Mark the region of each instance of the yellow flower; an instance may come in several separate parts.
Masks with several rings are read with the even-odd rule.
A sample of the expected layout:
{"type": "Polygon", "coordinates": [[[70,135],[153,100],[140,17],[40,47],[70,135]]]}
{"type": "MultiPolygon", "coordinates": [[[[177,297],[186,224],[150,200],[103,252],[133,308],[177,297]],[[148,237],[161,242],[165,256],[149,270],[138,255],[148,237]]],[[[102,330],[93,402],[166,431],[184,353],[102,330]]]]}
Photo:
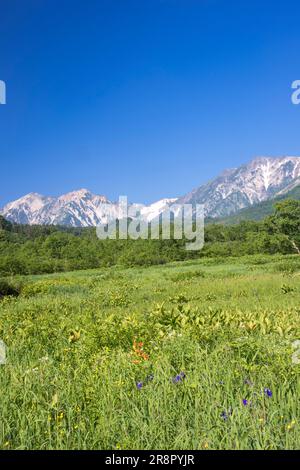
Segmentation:
{"type": "Polygon", "coordinates": [[[72,343],[76,342],[80,339],[81,333],[82,332],[78,331],[74,330],[75,331],[71,331],[69,338],[69,342],[72,343]]]}
{"type": "Polygon", "coordinates": [[[293,419],[286,427],[287,430],[289,430],[293,429],[296,423],[295,419],[294,421],[293,419]]]}
{"type": "Polygon", "coordinates": [[[61,422],[63,420],[64,414],[65,413],[61,412],[57,415],[56,420],[57,422],[61,422]]]}

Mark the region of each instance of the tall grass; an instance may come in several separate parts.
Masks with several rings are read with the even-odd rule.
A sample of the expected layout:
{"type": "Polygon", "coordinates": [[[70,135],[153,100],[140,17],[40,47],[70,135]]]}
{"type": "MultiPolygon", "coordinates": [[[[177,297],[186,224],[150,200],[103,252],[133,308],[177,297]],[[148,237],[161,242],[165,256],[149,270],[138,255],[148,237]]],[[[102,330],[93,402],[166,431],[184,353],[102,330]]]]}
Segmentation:
{"type": "Polygon", "coordinates": [[[0,337],[7,345],[7,363],[0,366],[1,415],[0,448],[8,449],[297,449],[300,441],[299,392],[300,388],[299,365],[292,361],[293,342],[300,338],[300,296],[299,273],[294,267],[297,263],[295,257],[254,259],[248,258],[215,264],[199,261],[173,264],[161,267],[126,269],[114,268],[103,270],[24,278],[19,298],[5,297],[0,301],[0,337]]]}

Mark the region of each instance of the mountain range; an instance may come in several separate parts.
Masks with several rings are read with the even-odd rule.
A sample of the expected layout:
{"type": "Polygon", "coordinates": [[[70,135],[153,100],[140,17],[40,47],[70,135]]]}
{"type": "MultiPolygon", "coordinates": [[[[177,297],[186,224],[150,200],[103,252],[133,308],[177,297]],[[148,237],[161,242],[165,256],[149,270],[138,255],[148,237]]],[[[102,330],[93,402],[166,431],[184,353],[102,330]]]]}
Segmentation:
{"type": "MultiPolygon", "coordinates": [[[[219,219],[230,216],[257,205],[280,197],[296,188],[300,183],[300,157],[292,156],[282,157],[257,157],[250,162],[237,168],[228,169],[212,180],[200,186],[183,196],[175,198],[166,198],[144,207],[140,210],[142,217],[148,222],[156,218],[172,204],[204,204],[206,217],[219,219]]],[[[111,202],[104,196],[96,195],[85,189],[81,189],[56,197],[43,196],[37,193],[31,193],[5,205],[0,211],[1,215],[13,222],[23,224],[43,224],[64,225],[78,227],[96,226],[107,222],[107,208],[109,208],[109,217],[117,217],[118,211],[118,203],[111,202]]]]}

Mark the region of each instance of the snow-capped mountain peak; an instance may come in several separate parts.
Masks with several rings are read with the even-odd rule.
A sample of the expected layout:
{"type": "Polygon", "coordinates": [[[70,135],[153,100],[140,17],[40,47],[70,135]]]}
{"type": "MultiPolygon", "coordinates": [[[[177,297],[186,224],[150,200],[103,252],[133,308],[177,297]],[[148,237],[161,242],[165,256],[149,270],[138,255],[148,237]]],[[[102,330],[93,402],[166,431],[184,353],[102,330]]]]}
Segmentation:
{"type": "Polygon", "coordinates": [[[202,185],[178,200],[179,203],[197,203],[205,205],[205,215],[212,217],[216,217],[225,216],[233,213],[240,209],[250,206],[254,204],[273,197],[298,178],[300,177],[300,157],[288,156],[273,158],[275,157],[258,156],[250,162],[237,168],[226,170],[218,177],[206,184],[202,185]]]}
{"type": "MultiPolygon", "coordinates": [[[[80,226],[84,227],[91,226],[96,226],[107,222],[111,218],[118,218],[119,214],[119,208],[118,203],[112,203],[104,196],[100,195],[96,195],[86,189],[80,189],[68,193],[55,198],[43,196],[37,193],[30,193],[17,200],[7,204],[0,212],[7,219],[17,223],[28,224],[57,225],[80,226]]],[[[140,212],[144,220],[149,221],[155,218],[177,199],[164,199],[148,206],[144,206],[140,212]]]]}
{"type": "MultiPolygon", "coordinates": [[[[300,183],[300,157],[292,156],[284,156],[279,158],[260,156],[248,163],[239,167],[223,171],[219,176],[195,189],[186,195],[178,199],[162,199],[142,208],[140,212],[143,219],[149,222],[156,218],[170,206],[176,202],[176,204],[204,204],[206,216],[217,217],[229,215],[241,209],[283,193],[300,183]]],[[[118,203],[112,203],[104,196],[97,195],[84,188],[56,197],[47,197],[33,192],[6,205],[0,212],[8,220],[25,224],[47,224],[77,226],[96,226],[107,221],[111,217],[117,218],[119,213],[118,203]]]]}

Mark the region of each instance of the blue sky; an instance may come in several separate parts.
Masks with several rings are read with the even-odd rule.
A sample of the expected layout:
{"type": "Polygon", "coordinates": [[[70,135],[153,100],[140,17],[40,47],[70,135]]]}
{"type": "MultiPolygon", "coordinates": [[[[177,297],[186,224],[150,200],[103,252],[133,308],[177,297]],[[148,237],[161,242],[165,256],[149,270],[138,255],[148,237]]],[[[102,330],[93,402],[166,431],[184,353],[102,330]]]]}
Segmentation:
{"type": "Polygon", "coordinates": [[[84,187],[115,200],[121,194],[126,194],[131,201],[148,203],[160,198],[179,196],[215,176],[225,168],[238,166],[257,155],[300,155],[300,107],[291,104],[291,83],[300,77],[300,6],[298,1],[162,0],[25,0],[0,0],[0,78],[7,84],[7,105],[0,105],[0,140],[1,174],[0,205],[32,191],[48,195],[56,195],[84,187]]]}

